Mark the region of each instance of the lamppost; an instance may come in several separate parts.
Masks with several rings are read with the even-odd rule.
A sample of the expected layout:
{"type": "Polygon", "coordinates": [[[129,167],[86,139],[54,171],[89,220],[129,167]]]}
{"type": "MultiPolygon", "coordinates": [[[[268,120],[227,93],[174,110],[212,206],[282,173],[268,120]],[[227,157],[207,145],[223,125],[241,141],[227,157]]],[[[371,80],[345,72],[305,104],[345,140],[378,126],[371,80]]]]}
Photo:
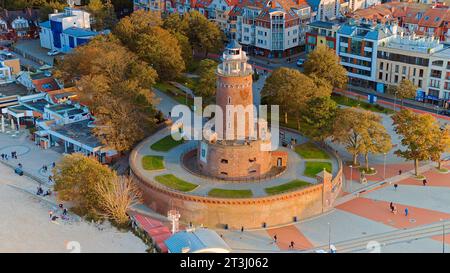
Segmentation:
{"type": "Polygon", "coordinates": [[[396,110],[396,103],[397,95],[397,91],[395,91],[394,96],[394,113],[396,110]]]}
{"type": "Polygon", "coordinates": [[[329,237],[328,235],[328,241],[329,251],[331,254],[331,225],[329,221],[328,224],[328,233],[329,237]]]}
{"type": "Polygon", "coordinates": [[[384,167],[383,176],[383,180],[387,179],[386,178],[386,159],[387,153],[384,153],[384,167]]]}
{"type": "Polygon", "coordinates": [[[445,253],[445,223],[444,219],[440,219],[440,220],[442,223],[442,253],[445,253]]]}
{"type": "Polygon", "coordinates": [[[351,165],[349,166],[351,170],[350,178],[349,183],[350,181],[349,185],[350,183],[349,188],[350,192],[352,192],[352,174],[353,166],[351,165]]]}

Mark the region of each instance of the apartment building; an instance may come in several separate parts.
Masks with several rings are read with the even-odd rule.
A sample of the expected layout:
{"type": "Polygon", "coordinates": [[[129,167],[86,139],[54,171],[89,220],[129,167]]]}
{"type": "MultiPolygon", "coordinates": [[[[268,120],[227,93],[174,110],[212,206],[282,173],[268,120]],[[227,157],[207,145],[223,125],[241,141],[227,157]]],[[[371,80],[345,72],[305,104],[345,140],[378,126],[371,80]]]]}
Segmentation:
{"type": "Polygon", "coordinates": [[[312,12],[312,17],[313,17],[312,21],[324,21],[333,20],[341,16],[340,11],[341,7],[340,4],[340,0],[307,0],[307,3],[311,6],[312,12]]]}
{"type": "Polygon", "coordinates": [[[348,23],[343,25],[337,32],[337,48],[336,52],[340,57],[340,62],[348,72],[349,79],[349,83],[353,85],[374,89],[376,88],[377,75],[376,74],[378,45],[380,41],[397,33],[398,25],[384,25],[380,24],[374,25],[365,21],[356,21],[352,20],[348,23]]]}
{"type": "Polygon", "coordinates": [[[244,50],[252,54],[273,58],[280,58],[290,56],[300,52],[300,46],[304,45],[305,41],[304,37],[307,30],[307,25],[311,19],[311,8],[304,0],[268,0],[264,1],[254,0],[240,0],[232,10],[229,15],[230,19],[230,32],[233,38],[237,39],[243,46],[244,50]]]}
{"type": "Polygon", "coordinates": [[[336,51],[336,39],[337,31],[340,25],[335,22],[316,21],[309,24],[309,29],[306,35],[306,52],[308,53],[312,51],[319,46],[326,46],[336,51]]]}
{"type": "Polygon", "coordinates": [[[398,85],[404,79],[410,80],[419,88],[418,93],[418,99],[423,100],[428,86],[429,65],[431,57],[434,53],[443,49],[443,45],[437,39],[429,38],[420,38],[413,35],[409,36],[395,35],[385,39],[379,42],[377,56],[377,92],[385,92],[389,85],[398,85]]]}
{"type": "Polygon", "coordinates": [[[442,106],[446,108],[450,108],[450,54],[450,48],[445,48],[441,50],[432,54],[430,58],[429,69],[428,90],[426,98],[427,101],[437,105],[442,106]]]}

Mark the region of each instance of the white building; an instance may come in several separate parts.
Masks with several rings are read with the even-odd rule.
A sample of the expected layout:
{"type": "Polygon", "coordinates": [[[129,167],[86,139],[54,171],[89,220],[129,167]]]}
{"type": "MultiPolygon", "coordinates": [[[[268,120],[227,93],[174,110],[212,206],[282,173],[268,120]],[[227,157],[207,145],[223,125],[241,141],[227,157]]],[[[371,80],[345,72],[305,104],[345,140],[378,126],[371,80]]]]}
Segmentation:
{"type": "Polygon", "coordinates": [[[450,103],[450,48],[446,48],[431,55],[429,66],[429,76],[427,98],[431,100],[432,99],[441,106],[448,107],[450,103]]]}
{"type": "Polygon", "coordinates": [[[65,8],[64,12],[49,14],[49,20],[40,24],[41,31],[40,32],[40,42],[42,47],[53,50],[57,50],[65,53],[70,52],[73,48],[86,43],[98,34],[98,33],[91,30],[90,21],[90,15],[88,12],[71,8],[65,8]]]}
{"type": "Polygon", "coordinates": [[[300,52],[300,46],[304,44],[307,25],[311,19],[311,7],[304,1],[300,0],[296,1],[276,0],[255,1],[247,0],[243,0],[236,5],[229,14],[230,30],[232,38],[237,39],[243,46],[244,50],[252,54],[260,55],[271,58],[280,58],[290,56],[300,52]]]}

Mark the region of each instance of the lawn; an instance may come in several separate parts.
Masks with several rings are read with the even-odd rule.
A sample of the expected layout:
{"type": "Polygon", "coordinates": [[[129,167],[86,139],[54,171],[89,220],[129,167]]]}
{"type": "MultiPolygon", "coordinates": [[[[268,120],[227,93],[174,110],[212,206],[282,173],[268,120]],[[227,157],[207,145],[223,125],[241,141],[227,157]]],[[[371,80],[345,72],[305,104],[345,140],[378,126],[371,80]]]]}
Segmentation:
{"type": "Polygon", "coordinates": [[[359,107],[363,109],[375,112],[387,114],[393,114],[394,112],[393,110],[383,107],[378,104],[371,104],[365,101],[359,101],[359,100],[340,95],[336,94],[332,94],[332,99],[337,103],[341,105],[343,105],[351,107],[359,107]]]}
{"type": "Polygon", "coordinates": [[[179,145],[183,143],[185,141],[182,139],[178,141],[177,141],[173,139],[172,135],[169,135],[165,137],[156,142],[157,143],[152,144],[150,148],[155,151],[159,151],[166,152],[179,145]]]}
{"type": "Polygon", "coordinates": [[[161,156],[153,156],[147,155],[142,158],[142,165],[145,170],[160,170],[165,168],[164,166],[163,157],[161,156]]]}
{"type": "Polygon", "coordinates": [[[171,174],[168,174],[164,175],[156,176],[155,179],[158,182],[170,188],[181,191],[186,192],[192,191],[193,190],[198,187],[198,185],[187,182],[171,174]]]}
{"type": "Polygon", "coordinates": [[[154,84],[155,88],[171,97],[179,103],[182,104],[187,105],[191,107],[193,106],[193,99],[188,96],[187,101],[186,103],[186,95],[185,93],[169,83],[161,82],[154,84]]]}
{"type": "Polygon", "coordinates": [[[278,194],[296,189],[304,187],[311,185],[310,183],[304,181],[298,180],[294,180],[287,183],[272,187],[266,188],[265,187],[265,192],[270,195],[278,194]]]}
{"type": "Polygon", "coordinates": [[[331,173],[332,171],[332,163],[330,162],[305,162],[305,169],[304,174],[305,176],[315,178],[317,174],[321,172],[325,168],[327,172],[331,173]]]}
{"type": "Polygon", "coordinates": [[[295,152],[302,157],[306,159],[329,159],[330,157],[327,153],[315,145],[311,142],[307,142],[296,146],[295,148],[295,152]]]}
{"type": "Polygon", "coordinates": [[[231,190],[216,188],[214,188],[208,192],[208,195],[212,197],[229,198],[248,198],[253,196],[252,191],[250,190],[231,190]]]}

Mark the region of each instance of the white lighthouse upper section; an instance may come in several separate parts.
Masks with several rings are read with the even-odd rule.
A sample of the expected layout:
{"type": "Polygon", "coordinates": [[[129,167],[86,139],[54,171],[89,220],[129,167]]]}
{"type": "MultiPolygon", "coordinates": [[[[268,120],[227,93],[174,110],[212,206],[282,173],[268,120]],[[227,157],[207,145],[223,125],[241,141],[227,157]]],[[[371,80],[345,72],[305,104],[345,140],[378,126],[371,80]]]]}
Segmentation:
{"type": "Polygon", "coordinates": [[[219,75],[226,76],[244,76],[252,74],[253,70],[251,65],[247,63],[248,58],[246,55],[245,51],[243,51],[241,45],[237,41],[233,40],[230,44],[228,44],[221,58],[222,62],[218,67],[217,72],[219,75]]]}

